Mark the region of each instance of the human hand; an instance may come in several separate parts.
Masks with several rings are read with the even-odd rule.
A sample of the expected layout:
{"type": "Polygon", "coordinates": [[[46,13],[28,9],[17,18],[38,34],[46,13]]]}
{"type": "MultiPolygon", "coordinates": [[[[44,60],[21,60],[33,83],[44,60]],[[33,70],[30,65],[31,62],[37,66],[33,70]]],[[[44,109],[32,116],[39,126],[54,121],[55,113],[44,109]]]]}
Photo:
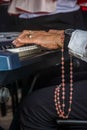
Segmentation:
{"type": "Polygon", "coordinates": [[[33,38],[37,36],[35,35],[39,35],[43,33],[46,33],[46,31],[34,31],[28,30],[24,30],[12,43],[17,47],[22,46],[26,44],[34,43],[35,40],[34,39],[30,39],[33,35],[33,38]],[[31,41],[31,42],[30,43],[30,41],[31,41]]]}
{"type": "Polygon", "coordinates": [[[22,32],[13,42],[13,44],[17,46],[17,47],[22,46],[26,44],[30,44],[33,43],[49,49],[56,49],[63,46],[64,42],[64,31],[62,30],[49,30],[48,32],[44,31],[30,31],[26,30],[22,32]]]}

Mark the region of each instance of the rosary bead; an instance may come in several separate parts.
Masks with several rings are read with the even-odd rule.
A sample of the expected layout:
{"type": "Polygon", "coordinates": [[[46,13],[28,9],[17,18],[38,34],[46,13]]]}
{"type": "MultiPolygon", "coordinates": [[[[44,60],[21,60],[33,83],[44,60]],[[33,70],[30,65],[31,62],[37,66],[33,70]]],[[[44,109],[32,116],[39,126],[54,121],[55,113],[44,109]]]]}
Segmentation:
{"type": "Polygon", "coordinates": [[[65,96],[62,96],[62,99],[65,99],[65,96]]]}
{"type": "Polygon", "coordinates": [[[65,65],[64,60],[64,47],[62,47],[61,51],[62,55],[61,60],[61,71],[62,75],[61,73],[62,82],[61,80],[62,84],[61,82],[61,88],[59,84],[59,87],[57,84],[57,88],[55,90],[54,100],[56,108],[57,113],[59,116],[60,117],[64,119],[67,119],[68,118],[71,111],[72,98],[73,92],[73,69],[72,56],[70,56],[70,91],[69,96],[70,94],[69,101],[69,106],[66,114],[64,109],[65,107],[65,70],[64,63],[65,65]]]}

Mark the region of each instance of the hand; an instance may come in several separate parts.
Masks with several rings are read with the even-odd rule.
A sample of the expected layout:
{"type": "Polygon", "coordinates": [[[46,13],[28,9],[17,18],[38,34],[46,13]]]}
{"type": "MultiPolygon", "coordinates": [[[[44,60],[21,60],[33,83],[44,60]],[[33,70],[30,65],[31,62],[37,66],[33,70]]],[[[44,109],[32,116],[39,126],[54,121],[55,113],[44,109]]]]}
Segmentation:
{"type": "Polygon", "coordinates": [[[34,43],[34,40],[29,38],[31,37],[30,36],[36,37],[36,35],[39,35],[43,33],[46,33],[46,31],[34,31],[28,30],[24,30],[12,43],[17,47],[25,45],[25,44],[34,43]]]}
{"type": "Polygon", "coordinates": [[[49,49],[56,49],[63,46],[64,42],[64,31],[62,30],[49,30],[49,32],[43,31],[30,31],[26,30],[22,32],[13,42],[13,44],[17,46],[17,47],[21,46],[25,44],[29,44],[33,43],[49,49]]]}

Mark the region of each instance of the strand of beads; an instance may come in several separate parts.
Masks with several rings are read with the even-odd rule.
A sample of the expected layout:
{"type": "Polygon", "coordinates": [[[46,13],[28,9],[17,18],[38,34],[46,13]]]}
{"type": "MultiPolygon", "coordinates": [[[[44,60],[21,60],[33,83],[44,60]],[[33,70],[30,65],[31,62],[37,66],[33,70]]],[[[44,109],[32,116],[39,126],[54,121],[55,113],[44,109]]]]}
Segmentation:
{"type": "Polygon", "coordinates": [[[57,113],[59,116],[60,117],[66,119],[64,118],[68,118],[71,111],[72,100],[73,90],[73,68],[72,57],[70,54],[70,86],[69,101],[69,106],[66,114],[65,111],[65,74],[64,59],[64,47],[62,47],[61,52],[62,53],[61,60],[61,67],[62,75],[61,73],[62,82],[59,86],[58,84],[57,87],[55,89],[54,100],[57,112],[57,113]],[[61,96],[60,94],[60,88],[62,92],[61,96]]]}

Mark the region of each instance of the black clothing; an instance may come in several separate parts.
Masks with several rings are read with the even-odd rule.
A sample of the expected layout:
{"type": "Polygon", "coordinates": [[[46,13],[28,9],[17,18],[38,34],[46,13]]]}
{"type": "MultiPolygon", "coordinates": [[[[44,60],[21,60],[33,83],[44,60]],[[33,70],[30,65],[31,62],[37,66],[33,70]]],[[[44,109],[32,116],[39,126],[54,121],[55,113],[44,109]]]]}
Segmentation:
{"type": "Polygon", "coordinates": [[[65,29],[69,28],[80,29],[84,29],[84,23],[82,14],[81,10],[76,11],[67,13],[60,13],[51,15],[41,16],[35,18],[27,19],[21,18],[17,18],[17,26],[19,27],[16,27],[16,31],[17,30],[21,31],[26,29],[26,30],[30,29],[31,30],[42,30],[57,29],[65,29]]]}
{"type": "MultiPolygon", "coordinates": [[[[48,87],[34,91],[33,93],[27,95],[21,105],[21,111],[20,115],[21,125],[23,130],[59,130],[57,125],[56,120],[59,119],[59,118],[56,112],[54,100],[54,90],[56,86],[51,86],[49,87],[48,87]]],[[[81,80],[79,75],[79,81],[78,79],[75,83],[74,81],[74,88],[73,99],[72,110],[69,116],[70,119],[76,119],[87,120],[87,87],[87,72],[83,73],[81,73],[81,80]]],[[[67,100],[69,95],[69,83],[67,83],[66,86],[66,104],[67,104],[69,100],[67,100]]],[[[83,130],[84,127],[83,126],[81,130],[83,130]]],[[[55,80],[53,81],[55,85],[55,80]]],[[[56,76],[56,80],[57,82],[57,78],[56,76]]],[[[87,130],[87,125],[86,128],[87,130]]],[[[80,73],[79,74],[80,76],[80,73]]]]}
{"type": "MultiPolygon", "coordinates": [[[[56,120],[59,119],[58,115],[57,115],[54,102],[54,90],[56,86],[57,83],[61,82],[60,78],[54,77],[54,78],[49,84],[49,88],[48,86],[44,88],[37,90],[26,96],[21,103],[20,108],[20,117],[21,129],[24,130],[59,130],[56,120]]],[[[80,29],[84,29],[84,25],[81,12],[80,10],[78,11],[67,13],[62,13],[48,16],[41,16],[36,18],[28,19],[19,19],[18,29],[22,31],[22,30],[27,29],[36,30],[40,30],[59,29],[65,29],[69,28],[80,29]]],[[[87,110],[87,98],[86,94],[87,92],[87,72],[85,71],[86,72],[77,73],[75,76],[77,77],[73,77],[77,80],[74,80],[74,93],[73,98],[72,111],[70,114],[69,118],[72,119],[87,119],[87,114],[86,116],[87,110]],[[80,75],[79,77],[77,76],[80,75]]],[[[69,80],[68,81],[67,79],[66,90],[66,95],[68,95],[69,89],[69,80]]],[[[68,79],[69,79],[69,75],[68,74],[68,79]]],[[[68,98],[67,96],[66,100],[68,98]]],[[[83,130],[83,128],[81,129],[83,130]]],[[[67,101],[66,102],[67,104],[67,101]]]]}
{"type": "Polygon", "coordinates": [[[4,130],[4,128],[0,127],[0,130],[4,130]]]}

